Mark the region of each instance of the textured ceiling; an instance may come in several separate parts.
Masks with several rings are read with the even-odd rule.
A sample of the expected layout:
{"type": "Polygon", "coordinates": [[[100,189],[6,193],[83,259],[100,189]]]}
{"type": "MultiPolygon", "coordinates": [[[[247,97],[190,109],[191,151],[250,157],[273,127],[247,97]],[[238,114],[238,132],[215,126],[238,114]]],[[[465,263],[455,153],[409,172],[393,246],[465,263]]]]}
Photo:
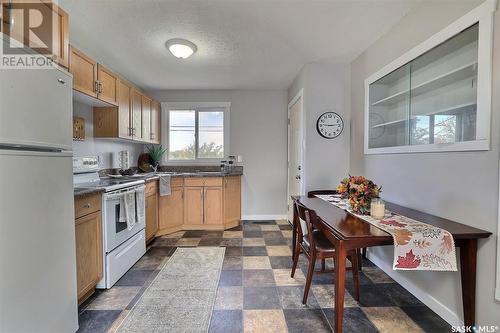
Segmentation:
{"type": "Polygon", "coordinates": [[[329,1],[303,0],[133,0],[59,0],[60,6],[70,13],[70,39],[74,44],[128,79],[145,89],[286,89],[304,64],[317,61],[330,62],[350,62],[398,21],[409,11],[417,5],[418,0],[334,0],[329,1]],[[175,59],[165,48],[165,41],[171,38],[185,38],[198,45],[198,53],[186,60],[175,59]]]}

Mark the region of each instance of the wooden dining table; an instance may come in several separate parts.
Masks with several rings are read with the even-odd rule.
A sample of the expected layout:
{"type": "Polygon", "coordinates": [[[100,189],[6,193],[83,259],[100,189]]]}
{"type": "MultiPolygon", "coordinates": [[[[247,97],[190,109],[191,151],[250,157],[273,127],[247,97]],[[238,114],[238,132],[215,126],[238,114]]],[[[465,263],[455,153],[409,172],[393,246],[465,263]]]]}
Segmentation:
{"type": "MultiPolygon", "coordinates": [[[[345,289],[346,258],[349,251],[353,249],[358,249],[376,246],[381,246],[395,244],[391,235],[348,212],[336,206],[317,197],[292,196],[294,202],[298,201],[307,208],[315,211],[319,219],[318,227],[335,246],[335,274],[335,333],[342,333],[343,314],[345,289]]],[[[472,327],[475,323],[476,268],[477,264],[477,245],[478,239],[489,237],[492,233],[412,209],[386,202],[386,208],[394,213],[406,216],[411,218],[449,231],[454,236],[455,246],[460,248],[460,268],[464,317],[464,324],[472,327]]],[[[293,225],[293,248],[296,246],[299,219],[294,208],[293,225]]]]}

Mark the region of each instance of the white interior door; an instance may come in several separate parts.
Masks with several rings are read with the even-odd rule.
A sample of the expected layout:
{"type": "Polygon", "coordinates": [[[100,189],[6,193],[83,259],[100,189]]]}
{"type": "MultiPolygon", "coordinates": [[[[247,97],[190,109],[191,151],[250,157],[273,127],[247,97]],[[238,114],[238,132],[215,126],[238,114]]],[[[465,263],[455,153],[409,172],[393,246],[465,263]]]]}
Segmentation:
{"type": "Polygon", "coordinates": [[[291,101],[288,107],[289,120],[288,129],[288,193],[287,197],[288,203],[288,217],[290,221],[292,220],[293,210],[291,196],[304,194],[304,189],[303,174],[304,170],[303,159],[303,141],[304,143],[303,137],[304,133],[303,128],[303,102],[302,91],[300,91],[296,97],[291,101]]]}

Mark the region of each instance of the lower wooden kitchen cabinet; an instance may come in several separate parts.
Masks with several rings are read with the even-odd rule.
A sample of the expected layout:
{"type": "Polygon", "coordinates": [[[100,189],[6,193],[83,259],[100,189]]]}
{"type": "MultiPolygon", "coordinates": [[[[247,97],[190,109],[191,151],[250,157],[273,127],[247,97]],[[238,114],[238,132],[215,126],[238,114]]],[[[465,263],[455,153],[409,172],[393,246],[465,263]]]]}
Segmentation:
{"type": "Polygon", "coordinates": [[[146,197],[145,200],[146,218],[145,216],[146,223],[145,230],[146,238],[146,242],[150,242],[155,236],[158,230],[158,186],[157,181],[153,181],[146,184],[146,189],[145,193],[146,197]]]}
{"type": "Polygon", "coordinates": [[[176,177],[171,179],[171,194],[167,196],[159,196],[159,229],[158,234],[167,234],[176,231],[181,230],[184,222],[184,198],[183,177],[176,177]]]}
{"type": "Polygon", "coordinates": [[[181,230],[223,230],[239,225],[241,217],[241,176],[228,176],[226,177],[173,177],[171,183],[172,193],[168,196],[159,197],[159,229],[156,235],[162,235],[181,230]]]}
{"type": "Polygon", "coordinates": [[[101,196],[98,194],[75,199],[75,229],[76,251],[77,277],[77,295],[79,304],[89,297],[94,291],[95,287],[102,277],[102,232],[101,209],[101,196]]]}
{"type": "Polygon", "coordinates": [[[196,187],[184,187],[184,225],[189,226],[196,226],[203,225],[204,221],[204,216],[203,211],[204,207],[203,203],[204,199],[204,189],[201,185],[196,187]]]}
{"type": "Polygon", "coordinates": [[[204,224],[209,225],[221,225],[224,221],[224,203],[223,199],[224,195],[224,191],[222,187],[205,187],[203,195],[203,220],[204,224]]]}

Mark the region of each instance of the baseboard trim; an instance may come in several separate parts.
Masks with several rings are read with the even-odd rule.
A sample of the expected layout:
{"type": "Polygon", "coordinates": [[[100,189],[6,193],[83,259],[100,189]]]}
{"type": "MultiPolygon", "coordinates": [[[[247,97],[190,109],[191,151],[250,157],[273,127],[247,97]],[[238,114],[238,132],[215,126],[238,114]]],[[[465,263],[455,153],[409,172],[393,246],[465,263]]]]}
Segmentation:
{"type": "Polygon", "coordinates": [[[393,279],[405,288],[413,295],[437,314],[452,326],[463,326],[464,324],[462,319],[455,313],[435,298],[430,295],[424,290],[420,288],[397,273],[392,268],[392,264],[382,259],[368,249],[367,250],[367,258],[375,264],[393,279]]]}
{"type": "Polygon", "coordinates": [[[242,220],[276,220],[287,219],[287,215],[285,214],[279,215],[281,214],[275,215],[271,215],[264,214],[260,215],[244,215],[242,216],[242,220]]]}

